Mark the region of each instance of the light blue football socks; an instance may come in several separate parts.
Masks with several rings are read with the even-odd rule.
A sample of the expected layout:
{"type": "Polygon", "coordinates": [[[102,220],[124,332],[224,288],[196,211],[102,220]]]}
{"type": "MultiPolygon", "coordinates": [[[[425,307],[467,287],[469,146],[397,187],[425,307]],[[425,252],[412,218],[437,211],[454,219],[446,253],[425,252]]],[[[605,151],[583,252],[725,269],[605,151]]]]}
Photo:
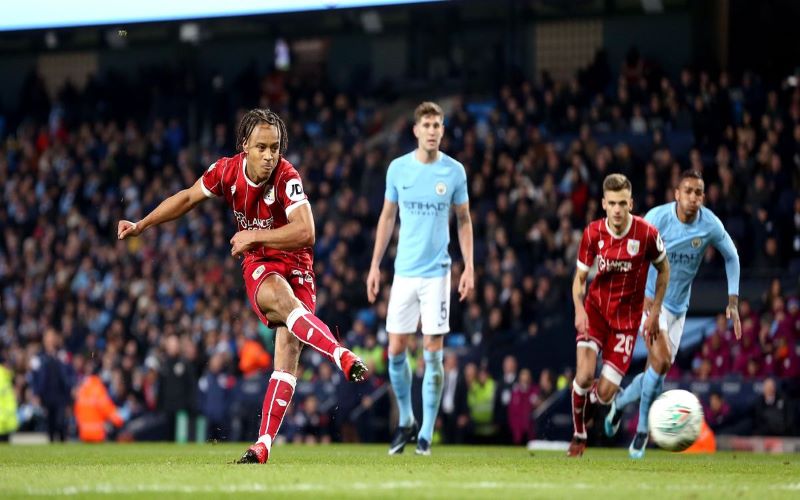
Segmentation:
{"type": "Polygon", "coordinates": [[[663,386],[664,376],[657,373],[652,367],[648,367],[644,374],[641,384],[641,394],[639,406],[639,418],[637,426],[637,432],[644,433],[648,432],[649,411],[653,402],[660,393],[663,386]]]}
{"type": "Polygon", "coordinates": [[[424,351],[425,370],[423,379],[422,388],[423,419],[418,438],[424,439],[429,443],[431,442],[442,395],[443,389],[443,352],[440,350],[434,352],[424,351]]]}
{"type": "MultiPolygon", "coordinates": [[[[412,375],[411,368],[408,362],[406,351],[394,356],[389,355],[389,374],[396,401],[398,406],[399,413],[398,426],[405,427],[412,425],[414,420],[411,398],[412,375]]],[[[426,379],[427,377],[427,368],[426,370],[426,379]]]]}

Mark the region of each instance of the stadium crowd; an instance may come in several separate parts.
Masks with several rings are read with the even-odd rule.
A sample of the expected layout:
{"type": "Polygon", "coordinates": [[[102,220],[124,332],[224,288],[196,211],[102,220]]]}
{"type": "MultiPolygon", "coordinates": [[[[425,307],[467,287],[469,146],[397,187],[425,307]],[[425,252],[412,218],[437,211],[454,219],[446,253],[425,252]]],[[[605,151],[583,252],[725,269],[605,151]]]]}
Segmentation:
{"type": "MultiPolygon", "coordinates": [[[[51,100],[40,77],[32,73],[15,110],[0,116],[0,293],[0,361],[12,371],[22,429],[48,429],[54,439],[76,434],[71,406],[84,380],[98,374],[117,410],[120,439],[162,438],[184,433],[184,416],[204,415],[209,439],[251,440],[271,365],[272,335],[250,310],[242,291],[239,263],[230,257],[231,218],[221,203],[204,203],[179,222],[158,227],[129,242],[115,239],[118,219],[138,220],[166,196],[195,182],[208,165],[235,152],[232,129],[242,109],[258,105],[279,111],[290,129],[288,159],[299,169],[316,218],[315,270],[318,284],[317,311],[370,365],[373,376],[365,385],[343,384],[340,374],[313,352],[306,352],[299,367],[297,392],[282,432],[288,441],[387,440],[391,410],[387,396],[385,318],[391,271],[385,269],[382,301],[369,308],[364,285],[388,160],[414,148],[410,115],[389,120],[385,103],[324,87],[312,88],[279,71],[261,75],[250,69],[228,86],[216,75],[205,85],[187,85],[177,69],[160,69],[128,81],[113,73],[92,79],[82,91],[68,84],[51,100]],[[201,109],[197,127],[189,127],[186,109],[201,109]]],[[[454,299],[440,430],[445,441],[523,441],[536,435],[530,414],[542,401],[570,382],[572,358],[547,358],[546,349],[572,351],[569,283],[583,226],[601,215],[599,186],[606,173],[620,171],[633,180],[637,214],[672,198],[672,187],[683,168],[698,169],[706,179],[707,205],[721,218],[737,245],[746,275],[767,277],[800,274],[800,92],[797,88],[767,86],[753,73],[739,76],[686,69],[673,80],[652,64],[635,56],[627,58],[617,80],[602,57],[570,82],[518,81],[501,86],[492,97],[458,96],[448,101],[444,150],[466,166],[475,231],[476,293],[462,305],[454,299]]],[[[797,289],[783,290],[777,279],[761,300],[742,301],[743,340],[736,344],[723,316],[688,366],[676,366],[674,376],[705,380],[723,377],[797,379],[800,315],[797,289]]],[[[711,250],[700,273],[720,273],[720,260],[711,250]]],[[[457,257],[452,278],[457,283],[460,268],[457,257]]],[[[418,351],[412,366],[423,364],[418,351]]]]}

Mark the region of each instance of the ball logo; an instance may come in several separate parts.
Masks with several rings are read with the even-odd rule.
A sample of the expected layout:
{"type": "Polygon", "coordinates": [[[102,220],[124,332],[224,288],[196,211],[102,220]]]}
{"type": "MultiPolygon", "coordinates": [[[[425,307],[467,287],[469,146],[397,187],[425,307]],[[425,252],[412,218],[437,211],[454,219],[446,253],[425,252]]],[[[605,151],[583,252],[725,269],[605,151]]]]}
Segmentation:
{"type": "Polygon", "coordinates": [[[683,405],[675,404],[669,410],[668,419],[662,424],[662,431],[670,433],[677,433],[687,425],[691,416],[691,409],[683,405]]]}
{"type": "Polygon", "coordinates": [[[274,187],[273,185],[267,185],[264,197],[264,201],[268,206],[273,204],[275,200],[274,187]]]}
{"type": "Polygon", "coordinates": [[[699,238],[694,238],[691,242],[691,246],[696,249],[700,247],[702,245],[702,241],[701,238],[697,237],[699,238]]]}
{"type": "Polygon", "coordinates": [[[435,190],[436,194],[442,196],[446,194],[447,190],[447,185],[443,182],[438,182],[435,186],[435,190]]]}
{"type": "Polygon", "coordinates": [[[634,256],[638,254],[640,246],[640,242],[639,240],[629,239],[627,242],[627,251],[629,255],[634,256]]]}
{"type": "Polygon", "coordinates": [[[291,179],[287,182],[285,191],[287,197],[292,201],[301,201],[305,199],[302,185],[299,179],[291,179]]]}

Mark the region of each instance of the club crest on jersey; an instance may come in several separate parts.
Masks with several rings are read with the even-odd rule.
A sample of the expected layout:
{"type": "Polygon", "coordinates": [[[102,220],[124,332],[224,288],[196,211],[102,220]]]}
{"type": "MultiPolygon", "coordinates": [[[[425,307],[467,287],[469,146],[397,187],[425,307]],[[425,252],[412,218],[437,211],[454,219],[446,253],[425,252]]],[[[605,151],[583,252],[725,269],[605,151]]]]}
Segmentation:
{"type": "Polygon", "coordinates": [[[266,186],[265,194],[263,199],[264,201],[268,206],[273,204],[275,200],[274,187],[273,185],[270,185],[266,186]]]}
{"type": "Polygon", "coordinates": [[[601,249],[604,247],[604,241],[602,240],[601,239],[598,243],[598,248],[601,249]]]}
{"type": "Polygon", "coordinates": [[[443,182],[438,182],[435,186],[435,190],[436,194],[442,196],[446,194],[447,190],[447,185],[443,182]]]}
{"type": "Polygon", "coordinates": [[[230,188],[231,193],[232,197],[235,193],[236,191],[236,185],[232,185],[230,188]]]}
{"type": "Polygon", "coordinates": [[[696,249],[698,248],[702,245],[702,241],[701,238],[697,237],[698,238],[694,238],[691,242],[691,246],[696,249]]]}
{"type": "Polygon", "coordinates": [[[640,246],[640,242],[639,240],[629,239],[627,242],[627,251],[629,255],[634,256],[638,254],[640,246]]]}

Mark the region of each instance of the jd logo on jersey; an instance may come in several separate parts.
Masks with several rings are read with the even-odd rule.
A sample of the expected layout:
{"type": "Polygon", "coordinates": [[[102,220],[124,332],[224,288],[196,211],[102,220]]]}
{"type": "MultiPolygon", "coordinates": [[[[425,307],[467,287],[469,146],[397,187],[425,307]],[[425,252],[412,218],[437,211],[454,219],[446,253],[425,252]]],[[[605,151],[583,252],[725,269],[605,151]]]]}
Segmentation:
{"type": "Polygon", "coordinates": [[[438,182],[435,186],[435,190],[436,194],[442,196],[446,194],[447,190],[447,185],[443,182],[438,182]]]}
{"type": "Polygon", "coordinates": [[[292,201],[300,201],[305,199],[302,185],[298,179],[290,179],[286,185],[286,196],[292,201]]]}
{"type": "Polygon", "coordinates": [[[640,242],[639,240],[629,239],[627,242],[627,251],[629,255],[634,256],[638,254],[640,246],[640,242]]]}

